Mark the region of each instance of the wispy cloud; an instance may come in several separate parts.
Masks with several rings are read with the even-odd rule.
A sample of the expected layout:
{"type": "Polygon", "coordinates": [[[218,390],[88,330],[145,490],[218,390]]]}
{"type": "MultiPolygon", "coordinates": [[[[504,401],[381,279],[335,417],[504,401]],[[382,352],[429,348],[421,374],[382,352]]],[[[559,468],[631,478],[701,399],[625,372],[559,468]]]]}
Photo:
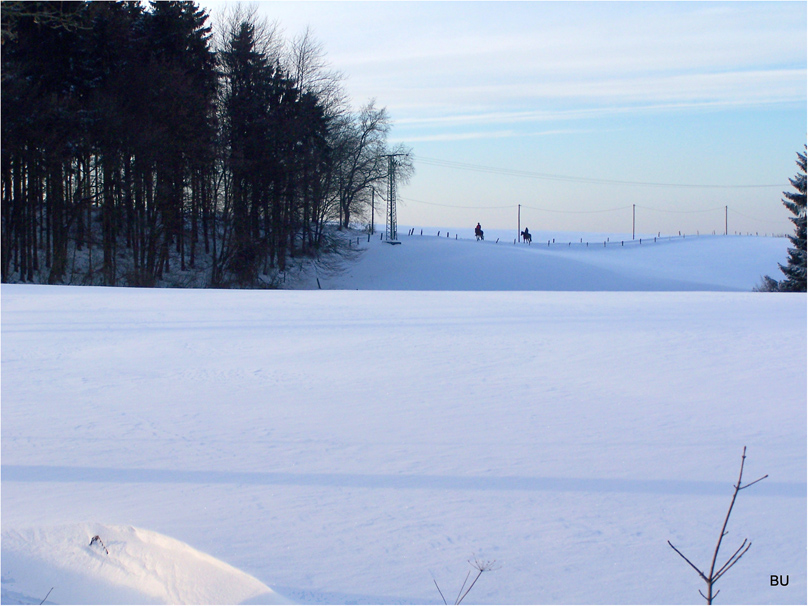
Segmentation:
{"type": "Polygon", "coordinates": [[[344,46],[333,57],[351,76],[349,83],[357,98],[377,97],[380,103],[398,111],[400,121],[428,118],[436,112],[493,116],[497,110],[510,112],[512,119],[537,119],[537,115],[517,117],[520,111],[546,109],[545,118],[558,115],[560,109],[620,111],[639,105],[653,106],[659,110],[726,106],[788,104],[806,101],[806,46],[805,19],[793,18],[806,8],[787,3],[739,3],[717,4],[687,3],[572,3],[507,3],[493,19],[487,3],[427,5],[417,3],[398,13],[393,27],[378,22],[368,36],[379,41],[371,52],[355,43],[344,46]],[[430,19],[416,24],[421,11],[430,19]]]}
{"type": "Polygon", "coordinates": [[[536,132],[528,132],[512,130],[480,131],[469,131],[457,133],[447,132],[438,132],[434,134],[414,134],[395,137],[396,142],[404,143],[450,141],[462,141],[486,139],[500,139],[520,137],[538,137],[565,134],[581,134],[592,131],[585,129],[556,129],[536,132]]]}
{"type": "MultiPolygon", "coordinates": [[[[730,101],[696,101],[669,103],[609,105],[571,109],[523,111],[486,111],[458,113],[455,107],[428,106],[427,110],[416,116],[418,106],[404,106],[396,108],[406,117],[393,120],[397,127],[406,129],[417,128],[440,127],[448,128],[460,126],[474,125],[517,124],[595,120],[609,116],[650,114],[654,113],[699,110],[711,110],[752,105],[765,105],[767,101],[758,101],[752,104],[748,101],[732,100],[730,101]]],[[[592,129],[556,129],[544,132],[555,134],[560,133],[588,132],[592,129]]],[[[773,98],[770,103],[784,103],[784,98],[773,98]]],[[[797,104],[801,99],[793,99],[797,104]]]]}
{"type": "MultiPolygon", "coordinates": [[[[530,121],[582,118],[625,111],[650,111],[696,109],[707,107],[729,107],[804,103],[806,99],[806,68],[761,70],[737,70],[724,72],[659,74],[639,76],[594,76],[584,79],[547,79],[513,82],[469,81],[440,84],[421,83],[413,86],[392,86],[385,88],[383,99],[391,110],[395,109],[402,124],[421,120],[430,121],[439,113],[445,118],[452,116],[459,123],[469,122],[530,121]]],[[[372,90],[373,82],[367,81],[367,90],[372,90]]]]}

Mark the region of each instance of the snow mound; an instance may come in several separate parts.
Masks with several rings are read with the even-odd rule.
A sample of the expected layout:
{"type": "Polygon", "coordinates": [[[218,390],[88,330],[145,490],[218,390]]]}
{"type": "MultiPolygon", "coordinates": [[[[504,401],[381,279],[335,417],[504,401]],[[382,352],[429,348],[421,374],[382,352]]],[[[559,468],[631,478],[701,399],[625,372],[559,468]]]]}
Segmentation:
{"type": "Polygon", "coordinates": [[[288,602],[252,576],[170,537],[134,527],[84,523],[58,526],[21,529],[2,529],[2,604],[40,604],[47,594],[47,603],[78,604],[237,604],[247,603],[283,604],[288,602]]]}

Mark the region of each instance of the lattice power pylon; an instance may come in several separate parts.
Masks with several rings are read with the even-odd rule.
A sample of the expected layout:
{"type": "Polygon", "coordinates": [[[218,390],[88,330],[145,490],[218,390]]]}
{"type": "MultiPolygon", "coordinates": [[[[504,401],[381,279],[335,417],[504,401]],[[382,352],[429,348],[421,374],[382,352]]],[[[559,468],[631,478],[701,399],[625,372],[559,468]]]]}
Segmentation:
{"type": "Polygon", "coordinates": [[[396,190],[395,159],[399,154],[391,154],[386,156],[388,157],[388,184],[387,217],[385,235],[386,241],[391,244],[399,244],[401,243],[397,238],[396,190]]]}

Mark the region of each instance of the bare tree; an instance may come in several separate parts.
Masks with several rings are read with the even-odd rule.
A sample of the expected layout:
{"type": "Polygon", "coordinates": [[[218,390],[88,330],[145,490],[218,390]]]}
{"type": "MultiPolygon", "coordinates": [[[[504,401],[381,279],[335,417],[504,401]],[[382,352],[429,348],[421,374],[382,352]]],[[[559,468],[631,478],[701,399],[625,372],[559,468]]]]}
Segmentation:
{"type": "Polygon", "coordinates": [[[344,116],[339,125],[335,147],[337,188],[339,192],[340,227],[348,227],[352,214],[360,212],[369,199],[372,185],[383,181],[387,177],[386,139],[391,127],[386,108],[376,109],[373,98],[360,110],[355,118],[349,115],[344,116]]]}
{"type": "Polygon", "coordinates": [[[313,93],[324,107],[329,118],[334,118],[347,112],[349,107],[348,98],[342,84],[345,78],[343,73],[332,68],[330,63],[326,58],[326,54],[322,43],[315,38],[311,29],[307,27],[304,32],[296,37],[291,43],[285,53],[286,70],[302,91],[313,93]]]}
{"type": "Polygon", "coordinates": [[[267,57],[270,62],[275,63],[283,56],[284,41],[282,28],[277,20],[270,21],[266,16],[260,16],[257,3],[245,5],[240,2],[225,3],[221,11],[214,14],[213,18],[217,25],[214,29],[214,48],[220,53],[226,50],[231,42],[233,36],[244,23],[249,23],[253,29],[253,35],[255,43],[255,51],[267,57]]]}
{"type": "Polygon", "coordinates": [[[738,494],[742,490],[747,488],[768,477],[768,474],[750,483],[743,485],[742,480],[744,466],[746,455],[746,446],[744,446],[738,482],[734,486],[735,490],[717,542],[710,567],[709,574],[706,574],[696,566],[668,540],[668,545],[691,566],[707,584],[707,596],[700,589],[699,592],[710,606],[720,590],[713,593],[713,585],[751,548],[751,543],[745,538],[740,546],[721,567],[716,570],[719,552],[723,539],[727,534],[727,525],[738,494]]]}

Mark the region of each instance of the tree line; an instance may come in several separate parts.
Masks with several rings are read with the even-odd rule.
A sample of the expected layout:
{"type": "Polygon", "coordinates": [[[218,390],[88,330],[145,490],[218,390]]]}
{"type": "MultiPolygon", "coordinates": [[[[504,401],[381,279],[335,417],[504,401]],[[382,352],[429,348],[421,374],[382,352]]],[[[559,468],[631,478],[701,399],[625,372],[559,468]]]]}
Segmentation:
{"type": "Polygon", "coordinates": [[[375,190],[383,194],[388,172],[388,154],[400,154],[393,170],[403,180],[413,172],[408,149],[388,147],[389,115],[372,101],[354,112],[341,85],[342,75],[329,67],[322,48],[308,31],[287,43],[276,25],[258,19],[255,12],[232,5],[214,32],[207,13],[190,0],[154,2],[2,2],[2,282],[42,280],[54,284],[76,281],[75,267],[81,267],[80,283],[154,286],[171,270],[206,270],[208,286],[247,286],[261,283],[260,277],[286,271],[290,257],[318,254],[324,246],[327,224],[344,228],[364,215],[375,190]]]}

